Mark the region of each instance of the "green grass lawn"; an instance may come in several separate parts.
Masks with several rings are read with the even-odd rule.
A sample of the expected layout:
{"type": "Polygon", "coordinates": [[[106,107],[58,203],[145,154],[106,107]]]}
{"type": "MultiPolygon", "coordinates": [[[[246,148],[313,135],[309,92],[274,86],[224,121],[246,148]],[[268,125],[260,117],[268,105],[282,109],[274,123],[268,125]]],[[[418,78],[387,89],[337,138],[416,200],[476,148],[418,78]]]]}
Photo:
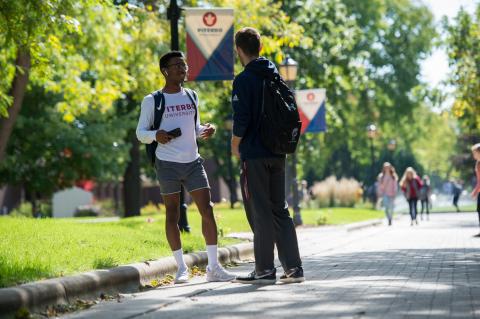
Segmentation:
{"type": "MultiPolygon", "coordinates": [[[[30,281],[66,275],[96,269],[108,268],[123,264],[155,259],[170,255],[170,250],[165,238],[164,225],[164,214],[156,214],[125,219],[116,222],[98,223],[83,223],[84,219],[40,219],[0,217],[0,288],[30,281]]],[[[316,225],[321,216],[326,216],[326,224],[341,224],[382,217],[382,212],[360,209],[336,208],[318,210],[306,209],[301,212],[305,224],[316,225]]],[[[227,234],[233,232],[250,231],[242,208],[232,209],[217,207],[215,211],[220,234],[227,234]]],[[[204,242],[201,232],[201,221],[198,213],[191,207],[188,217],[193,230],[191,234],[182,234],[183,247],[186,252],[204,250],[204,242]]],[[[238,242],[237,240],[221,237],[219,244],[223,246],[238,242]]]]}
{"type": "Polygon", "coordinates": [[[302,218],[305,225],[318,225],[324,223],[328,225],[338,225],[359,222],[371,219],[384,218],[384,212],[370,209],[334,208],[324,208],[322,209],[306,209],[302,210],[302,218]]]}

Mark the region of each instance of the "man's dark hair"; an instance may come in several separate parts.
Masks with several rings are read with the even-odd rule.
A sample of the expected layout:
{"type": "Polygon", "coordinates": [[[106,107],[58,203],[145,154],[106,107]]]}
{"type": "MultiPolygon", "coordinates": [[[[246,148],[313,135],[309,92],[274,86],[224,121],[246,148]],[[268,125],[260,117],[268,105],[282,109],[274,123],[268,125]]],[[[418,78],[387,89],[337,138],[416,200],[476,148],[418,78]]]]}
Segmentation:
{"type": "Polygon", "coordinates": [[[259,32],[255,29],[250,27],[246,27],[238,31],[235,35],[235,45],[240,48],[241,48],[244,53],[250,56],[259,56],[261,43],[260,36],[259,32]]]}
{"type": "Polygon", "coordinates": [[[180,51],[171,51],[166,53],[160,58],[159,63],[160,70],[161,70],[167,67],[171,58],[179,57],[184,58],[184,54],[180,51]]]}

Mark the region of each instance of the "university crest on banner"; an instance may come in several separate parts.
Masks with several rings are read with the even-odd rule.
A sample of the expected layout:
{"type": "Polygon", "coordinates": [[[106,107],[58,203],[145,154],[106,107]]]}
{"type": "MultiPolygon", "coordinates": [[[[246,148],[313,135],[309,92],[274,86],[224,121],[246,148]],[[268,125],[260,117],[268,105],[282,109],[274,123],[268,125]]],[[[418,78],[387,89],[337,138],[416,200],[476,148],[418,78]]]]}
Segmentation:
{"type": "Polygon", "coordinates": [[[190,81],[227,80],[232,80],[234,77],[234,64],[233,41],[234,32],[233,21],[233,9],[216,8],[204,9],[188,8],[185,10],[186,16],[187,46],[187,62],[189,66],[188,79],[190,81]]]}
{"type": "Polygon", "coordinates": [[[307,90],[299,90],[295,91],[296,101],[298,106],[301,122],[302,120],[302,129],[301,133],[307,133],[326,132],[326,122],[325,115],[326,111],[325,109],[326,93],[326,89],[309,89],[307,90]]]}

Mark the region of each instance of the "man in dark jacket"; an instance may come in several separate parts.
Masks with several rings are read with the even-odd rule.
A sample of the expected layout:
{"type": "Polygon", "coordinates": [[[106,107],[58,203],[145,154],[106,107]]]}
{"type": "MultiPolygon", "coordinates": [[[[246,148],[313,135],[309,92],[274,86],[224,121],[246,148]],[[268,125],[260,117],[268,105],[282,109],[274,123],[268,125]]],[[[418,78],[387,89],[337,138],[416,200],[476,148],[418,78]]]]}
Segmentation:
{"type": "Polygon", "coordinates": [[[248,220],[254,234],[255,271],[246,276],[237,277],[236,282],[258,284],[271,284],[276,282],[276,270],[274,266],[274,245],[276,244],[279,258],[286,273],[279,280],[285,283],[305,281],[298,246],[295,228],[289,213],[284,191],[285,179],[285,155],[274,154],[262,144],[258,130],[261,113],[261,107],[263,100],[263,79],[273,73],[278,73],[274,64],[267,59],[259,56],[261,48],[260,36],[257,30],[250,28],[244,28],[235,34],[235,45],[240,60],[245,69],[234,79],[232,92],[233,120],[232,153],[242,160],[242,194],[248,220]]]}

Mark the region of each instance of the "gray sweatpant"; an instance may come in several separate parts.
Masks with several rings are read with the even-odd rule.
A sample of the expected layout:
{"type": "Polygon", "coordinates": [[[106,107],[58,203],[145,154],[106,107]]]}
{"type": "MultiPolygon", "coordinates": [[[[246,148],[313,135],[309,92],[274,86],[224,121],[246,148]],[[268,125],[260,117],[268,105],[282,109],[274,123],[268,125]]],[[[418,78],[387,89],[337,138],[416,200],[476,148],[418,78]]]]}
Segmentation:
{"type": "Polygon", "coordinates": [[[288,205],[285,200],[285,158],[260,158],[258,159],[248,159],[242,163],[242,172],[241,176],[242,192],[247,218],[254,234],[254,245],[255,267],[257,272],[274,269],[274,245],[276,244],[280,261],[285,271],[302,265],[299,253],[296,231],[288,210],[288,205]]]}

